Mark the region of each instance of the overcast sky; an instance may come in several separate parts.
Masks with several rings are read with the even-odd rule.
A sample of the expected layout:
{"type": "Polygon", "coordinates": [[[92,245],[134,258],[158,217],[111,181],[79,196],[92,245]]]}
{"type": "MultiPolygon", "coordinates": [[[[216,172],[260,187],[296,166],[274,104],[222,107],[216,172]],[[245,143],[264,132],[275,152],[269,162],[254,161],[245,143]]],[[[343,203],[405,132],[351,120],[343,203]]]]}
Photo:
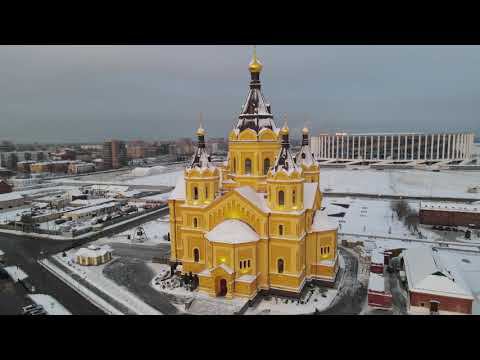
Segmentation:
{"type": "MultiPolygon", "coordinates": [[[[0,46],[0,138],[17,142],[93,142],[109,138],[159,140],[193,135],[198,123],[198,112],[204,113],[204,125],[209,136],[226,136],[247,95],[249,82],[248,66],[252,50],[249,46],[0,46]]],[[[259,46],[256,51],[264,66],[261,78],[265,97],[271,104],[277,125],[282,125],[285,113],[291,129],[302,128],[306,118],[314,133],[337,131],[362,132],[397,131],[474,131],[480,133],[480,46],[259,46]]]]}

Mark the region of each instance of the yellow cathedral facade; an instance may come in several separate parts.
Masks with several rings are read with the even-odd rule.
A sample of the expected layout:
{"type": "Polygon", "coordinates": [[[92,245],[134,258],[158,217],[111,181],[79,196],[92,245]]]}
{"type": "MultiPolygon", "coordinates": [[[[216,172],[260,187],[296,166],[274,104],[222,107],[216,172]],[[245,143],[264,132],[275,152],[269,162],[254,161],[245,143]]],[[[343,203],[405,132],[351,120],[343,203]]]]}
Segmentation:
{"type": "Polygon", "coordinates": [[[337,224],[329,219],[322,209],[322,196],[319,186],[320,168],[310,149],[308,128],[304,128],[301,150],[294,156],[290,150],[288,125],[277,128],[271,110],[261,91],[260,73],[263,67],[255,53],[249,65],[251,77],[249,92],[236,125],[228,136],[229,146],[227,161],[219,166],[213,164],[205,146],[205,130],[201,127],[197,130],[198,144],[194,155],[169,198],[171,252],[171,263],[182,264],[182,272],[197,274],[199,279],[199,290],[213,296],[254,298],[260,290],[277,291],[295,295],[301,292],[306,282],[315,279],[334,284],[338,269],[337,224]]]}

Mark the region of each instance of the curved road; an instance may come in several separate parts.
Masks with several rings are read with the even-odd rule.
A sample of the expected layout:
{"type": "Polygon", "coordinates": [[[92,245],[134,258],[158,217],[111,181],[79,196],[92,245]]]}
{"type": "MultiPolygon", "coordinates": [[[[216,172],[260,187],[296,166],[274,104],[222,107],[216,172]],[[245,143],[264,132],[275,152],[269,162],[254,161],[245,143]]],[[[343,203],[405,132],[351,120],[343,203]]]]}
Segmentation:
{"type": "Polygon", "coordinates": [[[359,282],[357,277],[358,271],[358,259],[347,251],[339,247],[340,252],[345,261],[344,275],[343,282],[337,296],[332,306],[323,311],[316,314],[318,315],[355,315],[360,313],[368,290],[359,282]]]}

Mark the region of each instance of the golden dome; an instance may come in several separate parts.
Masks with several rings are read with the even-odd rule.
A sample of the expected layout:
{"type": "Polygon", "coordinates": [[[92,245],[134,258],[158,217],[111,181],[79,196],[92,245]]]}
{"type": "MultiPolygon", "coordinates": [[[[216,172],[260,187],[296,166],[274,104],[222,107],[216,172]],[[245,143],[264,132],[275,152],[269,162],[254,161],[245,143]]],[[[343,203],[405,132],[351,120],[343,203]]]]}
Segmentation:
{"type": "Polygon", "coordinates": [[[196,134],[199,136],[204,136],[205,134],[205,129],[203,129],[203,128],[200,124],[200,126],[197,130],[196,134]]]}
{"type": "Polygon", "coordinates": [[[252,73],[259,73],[262,71],[263,67],[262,63],[259,61],[256,55],[256,47],[254,47],[254,50],[252,59],[249,65],[249,71],[252,73]]]}
{"type": "Polygon", "coordinates": [[[309,129],[306,127],[305,126],[302,130],[302,133],[305,135],[309,134],[309,129]]]}
{"type": "Polygon", "coordinates": [[[280,133],[282,135],[288,135],[289,133],[289,129],[287,123],[285,122],[284,126],[281,128],[280,133]]]}

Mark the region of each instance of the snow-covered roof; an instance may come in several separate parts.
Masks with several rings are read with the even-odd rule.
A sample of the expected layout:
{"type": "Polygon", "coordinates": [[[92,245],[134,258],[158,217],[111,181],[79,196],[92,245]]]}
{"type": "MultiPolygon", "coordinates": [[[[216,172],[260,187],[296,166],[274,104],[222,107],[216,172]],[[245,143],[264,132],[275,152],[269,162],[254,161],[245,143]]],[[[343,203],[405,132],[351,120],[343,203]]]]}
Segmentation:
{"type": "Polygon", "coordinates": [[[315,183],[304,183],[304,198],[303,196],[304,202],[304,207],[307,209],[312,209],[313,207],[317,189],[318,189],[318,183],[314,182],[315,183]]]}
{"type": "Polygon", "coordinates": [[[81,248],[76,252],[75,256],[90,257],[94,257],[103,256],[113,251],[111,247],[107,245],[102,245],[104,246],[89,246],[86,248],[81,248]]]}
{"type": "Polygon", "coordinates": [[[480,204],[472,203],[473,204],[457,203],[431,202],[422,201],[420,205],[420,210],[431,210],[442,211],[459,212],[463,212],[480,213],[480,204]]]}
{"type": "Polygon", "coordinates": [[[231,244],[236,244],[254,242],[258,241],[260,238],[258,234],[248,225],[242,221],[230,219],[222,222],[216,226],[209,232],[205,236],[209,241],[214,242],[224,243],[231,244]]]}
{"type": "Polygon", "coordinates": [[[368,290],[370,291],[381,292],[381,293],[385,292],[385,280],[383,276],[379,274],[371,272],[369,277],[368,290]]]}
{"type": "Polygon", "coordinates": [[[185,180],[183,176],[179,176],[175,187],[173,191],[172,191],[170,195],[169,200],[185,200],[186,195],[185,193],[186,187],[185,180]]]}
{"type": "Polygon", "coordinates": [[[118,204],[114,202],[109,202],[111,203],[107,203],[88,207],[83,208],[65,213],[65,216],[78,215],[86,214],[94,212],[100,210],[114,207],[118,204]]]}
{"type": "Polygon", "coordinates": [[[250,283],[251,283],[256,280],[256,276],[252,275],[251,275],[245,274],[247,275],[243,275],[236,279],[235,281],[250,283]]]}
{"type": "Polygon", "coordinates": [[[245,198],[250,202],[257,207],[262,211],[266,213],[267,213],[271,212],[264,197],[264,193],[257,193],[252,187],[248,186],[244,186],[242,187],[236,188],[235,191],[245,198]]]}
{"type": "Polygon", "coordinates": [[[273,166],[270,170],[271,174],[275,174],[277,172],[282,171],[289,175],[295,172],[302,173],[302,169],[296,164],[289,148],[288,135],[286,135],[286,139],[282,140],[282,146],[273,166]]]}
{"type": "Polygon", "coordinates": [[[71,205],[78,206],[90,206],[103,204],[111,202],[115,199],[112,198],[100,198],[96,199],[77,199],[70,202],[71,205]]]}
{"type": "Polygon", "coordinates": [[[328,217],[327,213],[325,211],[317,210],[316,210],[313,221],[311,229],[312,232],[321,231],[326,231],[337,230],[338,228],[338,224],[334,221],[328,217]]]}
{"type": "Polygon", "coordinates": [[[384,256],[383,252],[375,251],[373,251],[371,255],[371,263],[376,264],[384,264],[384,256]]]}
{"type": "Polygon", "coordinates": [[[231,268],[227,265],[223,263],[218,266],[219,267],[223,269],[223,270],[229,274],[233,274],[234,272],[232,268],[231,268]]]}
{"type": "Polygon", "coordinates": [[[447,264],[441,262],[439,257],[435,256],[431,247],[414,247],[403,251],[402,255],[404,260],[409,290],[417,292],[456,297],[469,299],[473,299],[470,289],[465,286],[461,286],[462,281],[459,277],[455,278],[446,266],[447,264]]]}
{"type": "Polygon", "coordinates": [[[19,200],[23,199],[23,196],[18,192],[10,192],[12,193],[8,193],[0,194],[0,201],[8,201],[19,200]]]}
{"type": "Polygon", "coordinates": [[[315,164],[317,164],[317,162],[314,155],[311,150],[308,139],[308,134],[304,134],[303,137],[302,145],[300,151],[296,154],[295,159],[297,165],[299,166],[302,164],[309,167],[315,164]]]}

